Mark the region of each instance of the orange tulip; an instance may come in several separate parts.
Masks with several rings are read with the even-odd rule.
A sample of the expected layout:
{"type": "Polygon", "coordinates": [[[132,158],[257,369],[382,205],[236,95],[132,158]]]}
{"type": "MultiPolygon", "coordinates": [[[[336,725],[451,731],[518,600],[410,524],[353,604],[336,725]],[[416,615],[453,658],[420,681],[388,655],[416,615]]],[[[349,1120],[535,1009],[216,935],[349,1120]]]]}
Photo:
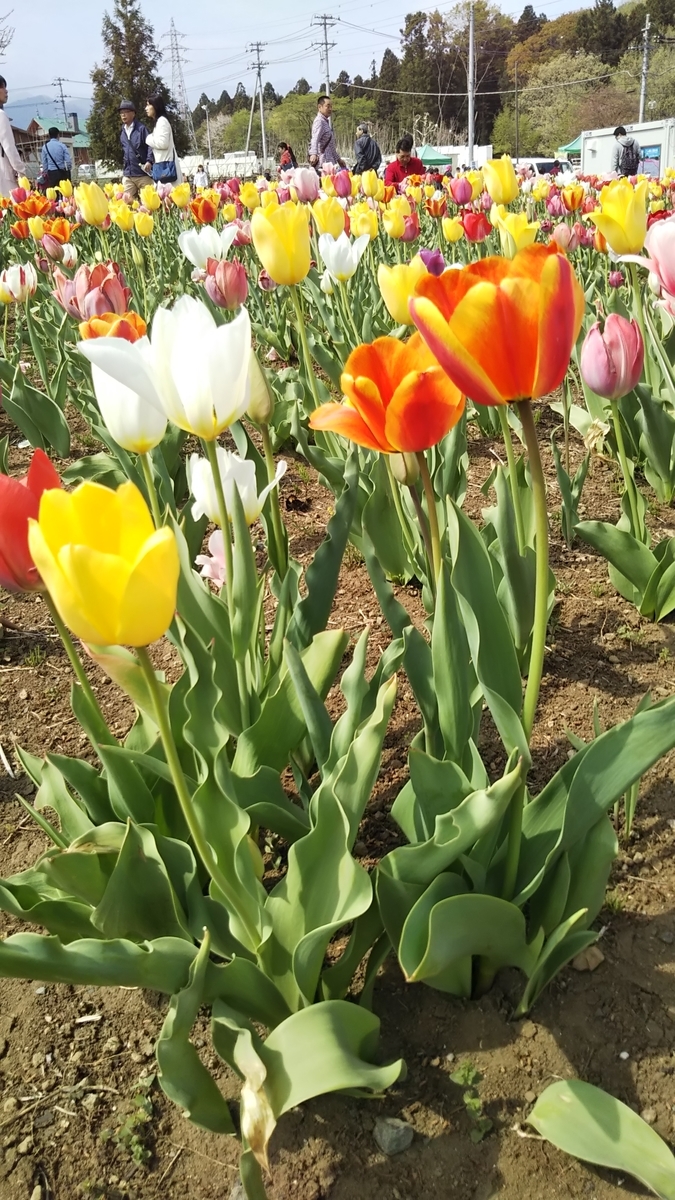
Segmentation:
{"type": "Polygon", "coordinates": [[[314,410],[309,425],[316,430],[331,430],[367,448],[384,453],[417,452],[425,450],[439,442],[459,420],[464,408],[464,396],[447,377],[418,334],[414,334],[406,344],[393,337],[378,338],[371,344],[362,344],[349,355],[341,381],[346,403],[327,403],[314,410]]]}
{"type": "Polygon", "coordinates": [[[25,201],[13,205],[17,218],[26,219],[36,216],[44,216],[53,209],[52,201],[36,193],[32,193],[27,196],[25,201]]]}
{"type": "Polygon", "coordinates": [[[492,256],[460,270],[448,271],[439,277],[425,276],[418,283],[410,305],[411,314],[426,343],[454,383],[477,404],[492,405],[543,397],[561,385],[581,326],[585,305],[584,292],[568,259],[553,246],[533,245],[517,253],[512,260],[492,256]]]}
{"type": "Polygon", "coordinates": [[[214,222],[217,216],[218,209],[216,204],[205,196],[201,195],[190,202],[190,209],[197,223],[201,225],[210,224],[214,222]]]}
{"type": "Polygon", "coordinates": [[[585,192],[582,184],[576,184],[562,189],[561,196],[565,207],[567,211],[574,211],[580,208],[585,198],[585,192]]]}
{"type": "Polygon", "coordinates": [[[62,217],[58,217],[51,221],[45,222],[45,232],[48,233],[58,241],[62,245],[69,242],[73,227],[68,220],[62,217]]]}
{"type": "Polygon", "coordinates": [[[596,229],[593,238],[593,242],[595,250],[600,253],[607,253],[607,241],[603,233],[598,229],[596,229]]]}
{"type": "Polygon", "coordinates": [[[439,199],[433,196],[426,200],[425,208],[428,215],[434,218],[442,218],[446,216],[447,212],[447,200],[443,197],[439,199]]]}
{"type": "Polygon", "coordinates": [[[30,229],[27,220],[19,220],[10,226],[10,232],[13,237],[19,240],[27,239],[30,235],[30,229]]]}
{"type": "Polygon", "coordinates": [[[145,336],[147,331],[146,322],[132,310],[122,315],[114,313],[106,313],[100,316],[91,318],[88,322],[80,322],[79,329],[80,335],[83,340],[87,340],[102,337],[113,337],[122,338],[132,343],[145,336]]]}

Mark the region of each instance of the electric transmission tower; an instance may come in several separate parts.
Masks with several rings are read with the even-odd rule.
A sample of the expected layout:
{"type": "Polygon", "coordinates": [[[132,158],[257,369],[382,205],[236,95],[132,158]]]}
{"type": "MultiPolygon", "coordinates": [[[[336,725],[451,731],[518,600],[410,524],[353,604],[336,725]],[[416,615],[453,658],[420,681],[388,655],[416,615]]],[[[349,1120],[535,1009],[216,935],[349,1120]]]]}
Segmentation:
{"type": "Polygon", "coordinates": [[[196,154],[197,148],[194,127],[191,110],[189,106],[183,71],[183,48],[182,43],[185,35],[178,33],[172,17],[169,32],[172,72],[172,94],[178,106],[178,112],[188,136],[191,150],[196,154]]]}
{"type": "Polygon", "coordinates": [[[264,112],[264,105],[262,75],[262,68],[269,64],[261,59],[261,51],[267,43],[257,42],[246,47],[255,57],[255,61],[249,65],[256,71],[256,80],[253,92],[248,128],[246,147],[246,164],[248,168],[248,155],[250,146],[252,127],[256,98],[259,96],[261,125],[263,166],[267,166],[267,151],[264,112]]]}

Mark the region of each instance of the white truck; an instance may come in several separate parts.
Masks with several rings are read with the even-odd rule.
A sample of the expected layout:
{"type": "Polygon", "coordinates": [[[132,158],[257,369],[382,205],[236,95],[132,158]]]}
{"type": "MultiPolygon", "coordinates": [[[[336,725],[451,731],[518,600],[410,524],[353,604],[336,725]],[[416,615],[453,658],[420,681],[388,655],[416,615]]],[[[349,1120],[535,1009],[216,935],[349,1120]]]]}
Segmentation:
{"type": "MultiPolygon", "coordinates": [[[[641,148],[640,172],[658,178],[663,175],[667,167],[675,167],[675,119],[669,118],[660,120],[625,125],[627,133],[636,138],[641,148]]],[[[611,171],[612,152],[615,146],[614,127],[585,131],[581,135],[581,173],[585,175],[605,175],[611,171]]]]}

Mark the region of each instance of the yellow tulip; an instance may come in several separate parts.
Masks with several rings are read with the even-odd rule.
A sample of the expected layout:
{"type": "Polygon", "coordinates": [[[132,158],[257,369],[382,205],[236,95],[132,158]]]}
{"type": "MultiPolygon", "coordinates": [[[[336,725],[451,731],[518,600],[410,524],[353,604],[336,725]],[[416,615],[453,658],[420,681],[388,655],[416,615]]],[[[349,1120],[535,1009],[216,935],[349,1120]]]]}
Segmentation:
{"type": "Polygon", "coordinates": [[[221,195],[216,189],[210,187],[200,190],[201,193],[205,198],[209,200],[218,208],[221,202],[221,195]]]}
{"type": "Polygon", "coordinates": [[[63,179],[57,186],[57,191],[59,191],[64,198],[70,198],[73,194],[73,185],[71,181],[67,179],[63,179]]]}
{"type": "Polygon", "coordinates": [[[498,205],[508,205],[518,196],[519,187],[512,161],[509,155],[505,154],[499,159],[489,160],[484,164],[483,171],[485,186],[491,198],[498,205]]]}
{"type": "Polygon", "coordinates": [[[455,243],[461,240],[464,235],[464,228],[461,221],[458,217],[445,217],[442,221],[442,229],[444,237],[449,243],[455,243]]]}
{"type": "Polygon", "coordinates": [[[372,241],[378,234],[378,214],[366,204],[355,204],[350,211],[350,229],[351,233],[354,237],[358,237],[367,234],[372,241]]]}
{"type": "Polygon", "coordinates": [[[402,217],[410,216],[412,213],[412,209],[409,199],[404,195],[393,196],[390,202],[389,207],[390,210],[398,212],[402,217]]]}
{"type": "Polygon", "coordinates": [[[471,199],[473,203],[482,193],[484,189],[484,183],[483,172],[476,170],[472,170],[466,173],[466,177],[472,185],[472,194],[471,199]]]}
{"type": "Polygon", "coordinates": [[[424,185],[424,194],[426,199],[430,199],[434,194],[436,190],[435,185],[424,185]]]}
{"type": "Polygon", "coordinates": [[[260,194],[255,184],[249,181],[240,188],[239,195],[240,202],[251,212],[260,206],[260,194]]]}
{"type": "Polygon", "coordinates": [[[146,503],[136,485],[128,481],[114,491],[94,482],[84,482],[71,493],[58,488],[42,493],[38,521],[30,520],[28,536],[31,555],[63,621],[77,637],[90,644],[145,646],[161,637],[171,623],[175,609],[180,564],[174,532],[166,525],[156,531],[146,503]]]}
{"type": "Polygon", "coordinates": [[[155,188],[150,183],[140,190],[140,199],[145,208],[152,212],[157,211],[160,207],[162,202],[155,188]]]}
{"type": "Polygon", "coordinates": [[[385,230],[389,236],[395,239],[401,239],[405,230],[405,218],[400,212],[394,209],[388,208],[383,211],[382,216],[382,222],[385,230]]]}
{"type": "Polygon", "coordinates": [[[44,221],[40,216],[28,218],[28,224],[30,232],[36,241],[40,241],[45,233],[44,221]]]}
{"type": "Polygon", "coordinates": [[[173,187],[170,196],[171,201],[180,209],[186,208],[190,202],[191,196],[190,184],[186,182],[177,185],[173,187]]]}
{"type": "Polygon", "coordinates": [[[74,194],[79,209],[86,224],[100,227],[104,223],[109,211],[108,199],[103,191],[96,183],[81,183],[75,190],[74,194]]]}
{"type": "Polygon", "coordinates": [[[325,196],[331,198],[336,197],[336,193],[333,179],[329,174],[321,177],[321,189],[325,196]]]}
{"type": "Polygon", "coordinates": [[[589,217],[604,236],[611,250],[617,255],[636,254],[642,249],[646,235],[647,227],[646,203],[649,184],[645,179],[634,188],[626,178],[619,178],[604,186],[600,194],[600,212],[591,212],[589,217]]]}
{"type": "Polygon", "coordinates": [[[109,199],[113,197],[114,191],[114,185],[111,183],[105,183],[103,191],[104,189],[105,194],[109,199]]]}
{"type": "Polygon", "coordinates": [[[18,179],[18,186],[27,192],[30,192],[32,188],[32,183],[28,178],[24,176],[20,176],[18,179]]]}
{"type": "Polygon", "coordinates": [[[258,208],[253,212],[251,222],[252,241],[263,266],[273,280],[280,285],[295,285],[307,276],[310,266],[310,238],[307,214],[302,206],[287,205],[275,207],[258,208]]]}
{"type": "Polygon", "coordinates": [[[412,325],[413,321],[408,305],[419,280],[429,272],[420,256],[416,255],[408,264],[401,264],[391,267],[381,264],[378,269],[378,285],[388,311],[398,325],[412,325]]]}
{"type": "Polygon", "coordinates": [[[491,222],[499,230],[503,257],[513,259],[517,252],[534,243],[539,227],[539,222],[530,223],[526,212],[514,213],[507,212],[504,206],[493,205],[490,215],[491,222]]]}
{"type": "Polygon", "coordinates": [[[225,204],[222,209],[222,215],[225,223],[230,223],[236,219],[236,207],[234,203],[225,204]]]}
{"type": "Polygon", "coordinates": [[[345,226],[345,213],[337,198],[330,197],[317,199],[312,206],[312,212],[319,234],[328,233],[337,239],[344,230],[345,226]]]}
{"type": "Polygon", "coordinates": [[[154,219],[152,215],[145,212],[140,211],[135,213],[133,218],[136,231],[139,236],[146,237],[152,235],[154,224],[154,219]]]}
{"type": "Polygon", "coordinates": [[[581,207],[585,197],[585,191],[581,184],[571,185],[562,189],[561,194],[564,205],[568,212],[572,212],[581,207]]]}
{"type": "Polygon", "coordinates": [[[57,192],[56,188],[50,188],[52,187],[46,189],[46,193],[45,191],[46,198],[55,203],[57,199],[57,192]]]}
{"type": "Polygon", "coordinates": [[[351,175],[351,193],[352,197],[357,196],[361,189],[362,175],[351,175]]]}
{"type": "Polygon", "coordinates": [[[654,200],[650,202],[649,209],[650,213],[653,214],[657,212],[665,210],[665,201],[661,200],[654,200]]]}
{"type": "Polygon", "coordinates": [[[421,186],[412,185],[406,188],[406,194],[414,205],[419,204],[422,198],[422,190],[421,186]]]}
{"type": "Polygon", "coordinates": [[[545,180],[540,180],[532,187],[532,196],[536,202],[544,202],[550,194],[551,186],[549,182],[545,180]]]}
{"type": "Polygon", "coordinates": [[[111,221],[125,232],[131,231],[134,226],[134,215],[129,206],[123,202],[113,202],[110,206],[110,211],[111,221]]]}
{"type": "Polygon", "coordinates": [[[361,189],[366,197],[376,198],[378,193],[380,181],[376,171],[371,169],[364,172],[361,177],[361,189]]]}
{"type": "Polygon", "coordinates": [[[660,199],[663,194],[663,189],[660,184],[653,182],[655,183],[651,183],[649,190],[649,194],[652,199],[660,199]]]}
{"type": "Polygon", "coordinates": [[[267,189],[260,194],[260,200],[262,208],[265,209],[279,206],[279,198],[276,191],[267,189]]]}

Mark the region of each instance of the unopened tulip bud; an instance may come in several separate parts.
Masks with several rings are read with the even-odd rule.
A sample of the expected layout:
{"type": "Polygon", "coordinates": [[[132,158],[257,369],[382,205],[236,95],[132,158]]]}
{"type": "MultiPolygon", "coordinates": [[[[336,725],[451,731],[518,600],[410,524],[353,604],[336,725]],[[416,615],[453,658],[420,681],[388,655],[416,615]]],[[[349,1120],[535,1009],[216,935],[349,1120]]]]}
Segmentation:
{"type": "Polygon", "coordinates": [[[650,271],[648,275],[648,285],[650,290],[654,296],[659,297],[661,296],[661,281],[659,276],[655,271],[650,271]]]}
{"type": "Polygon", "coordinates": [[[258,286],[264,291],[271,291],[276,289],[277,285],[275,281],[271,277],[267,271],[263,268],[259,273],[258,278],[258,286]]]}
{"type": "Polygon", "coordinates": [[[37,252],[34,257],[35,264],[38,271],[43,274],[48,275],[50,270],[49,258],[37,252]]]}
{"type": "Polygon", "coordinates": [[[78,254],[77,248],[70,243],[67,243],[62,246],[63,252],[63,256],[62,260],[63,266],[69,269],[73,268],[77,262],[78,254]]]}
{"type": "Polygon", "coordinates": [[[250,395],[247,410],[247,414],[253,422],[259,425],[267,425],[271,420],[274,411],[275,399],[273,391],[253,349],[252,348],[250,361],[249,376],[250,395]]]}
{"type": "Polygon", "coordinates": [[[453,200],[459,206],[463,206],[469,203],[472,198],[473,190],[471,182],[464,176],[457,178],[453,178],[450,182],[450,189],[453,200]]]}
{"type": "Polygon", "coordinates": [[[131,243],[131,250],[132,258],[136,267],[145,272],[145,261],[143,253],[139,246],[134,242],[131,243]]]}
{"type": "Polygon", "coordinates": [[[347,171],[341,171],[333,178],[334,186],[336,195],[340,198],[345,198],[351,196],[352,186],[351,174],[347,171]]]}
{"type": "Polygon", "coordinates": [[[42,236],[41,242],[43,249],[48,257],[54,261],[63,262],[63,252],[65,247],[55,237],[47,233],[42,236]]]}
{"type": "Polygon", "coordinates": [[[592,391],[608,400],[617,400],[632,391],[640,380],[644,358],[644,345],[641,332],[635,319],[629,320],[619,314],[613,313],[606,318],[603,329],[601,322],[596,322],[585,337],[580,356],[580,369],[583,380],[592,391]]]}
{"type": "Polygon", "coordinates": [[[326,268],[321,276],[320,287],[322,292],[327,295],[332,295],[334,291],[332,278],[327,268],[326,268]]]}
{"type": "Polygon", "coordinates": [[[444,273],[446,264],[443,256],[440,250],[432,250],[422,249],[419,253],[420,257],[424,263],[430,275],[435,276],[439,276],[444,273]]]}
{"type": "Polygon", "coordinates": [[[390,465],[395,479],[403,486],[413,487],[416,483],[420,473],[419,463],[416,454],[412,453],[395,453],[390,455],[390,465]]]}
{"type": "Polygon", "coordinates": [[[207,265],[208,274],[204,282],[205,290],[214,304],[230,311],[234,311],[244,304],[248,295],[248,282],[245,268],[240,262],[223,260],[216,262],[209,258],[207,265]]]}
{"type": "Polygon", "coordinates": [[[608,283],[611,288],[619,288],[623,285],[624,281],[623,273],[619,270],[609,271],[608,278],[608,283]]]}

